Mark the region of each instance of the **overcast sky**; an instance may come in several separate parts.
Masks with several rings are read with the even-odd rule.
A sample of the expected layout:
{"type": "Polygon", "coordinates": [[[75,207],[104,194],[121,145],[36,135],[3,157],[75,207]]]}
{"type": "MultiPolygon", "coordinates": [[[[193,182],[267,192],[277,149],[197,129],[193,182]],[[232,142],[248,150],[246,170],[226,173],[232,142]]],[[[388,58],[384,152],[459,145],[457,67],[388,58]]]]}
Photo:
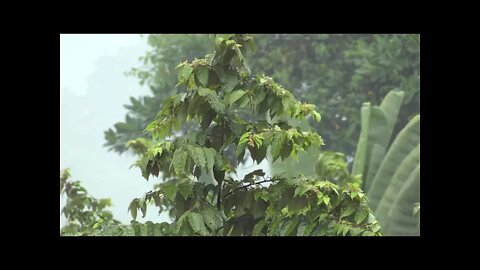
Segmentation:
{"type": "MultiPolygon", "coordinates": [[[[145,181],[137,168],[128,169],[135,160],[135,156],[121,155],[111,152],[107,152],[107,148],[103,147],[104,139],[103,131],[111,127],[117,122],[124,120],[126,109],[122,106],[128,103],[130,95],[136,97],[150,93],[148,88],[140,86],[136,78],[124,75],[124,72],[140,65],[138,58],[144,54],[148,48],[146,38],[139,35],[61,35],[60,58],[61,79],[60,84],[61,113],[60,122],[61,127],[60,142],[60,169],[70,168],[74,180],[80,180],[89,193],[98,198],[111,198],[114,204],[113,213],[116,218],[125,223],[129,223],[131,219],[127,210],[128,204],[133,198],[141,196],[152,188],[153,183],[145,181]]],[[[153,211],[149,211],[145,220],[158,220],[158,215],[153,211]]],[[[61,217],[61,224],[65,220],[61,217]]]]}

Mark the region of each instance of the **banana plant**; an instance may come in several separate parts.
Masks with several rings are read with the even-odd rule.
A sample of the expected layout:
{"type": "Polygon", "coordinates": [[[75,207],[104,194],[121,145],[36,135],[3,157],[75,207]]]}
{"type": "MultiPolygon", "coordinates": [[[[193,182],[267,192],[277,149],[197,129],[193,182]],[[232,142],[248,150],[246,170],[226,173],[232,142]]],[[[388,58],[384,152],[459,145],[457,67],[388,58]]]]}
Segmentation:
{"type": "Polygon", "coordinates": [[[361,175],[362,188],[366,191],[369,202],[369,206],[373,209],[385,235],[420,235],[419,218],[413,214],[415,207],[420,200],[420,115],[413,117],[409,122],[398,134],[395,138],[391,139],[392,134],[404,95],[402,91],[391,91],[385,98],[380,106],[373,106],[369,103],[364,103],[361,110],[361,132],[352,170],[352,175],[361,175]]]}

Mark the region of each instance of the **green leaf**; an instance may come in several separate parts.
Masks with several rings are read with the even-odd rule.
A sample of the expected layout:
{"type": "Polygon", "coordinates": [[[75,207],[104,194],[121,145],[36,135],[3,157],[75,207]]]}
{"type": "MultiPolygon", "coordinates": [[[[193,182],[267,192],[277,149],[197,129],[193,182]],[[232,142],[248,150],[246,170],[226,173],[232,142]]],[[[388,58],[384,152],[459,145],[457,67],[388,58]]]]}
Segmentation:
{"type": "Polygon", "coordinates": [[[148,180],[150,173],[149,169],[148,171],[147,168],[148,163],[149,165],[149,160],[147,155],[145,155],[140,159],[139,164],[139,166],[142,172],[142,176],[146,179],[148,180]]]}
{"type": "Polygon", "coordinates": [[[228,97],[228,105],[231,105],[239,99],[245,94],[245,91],[243,90],[234,90],[228,97]]]}
{"type": "Polygon", "coordinates": [[[380,165],[384,158],[386,150],[383,146],[379,145],[380,144],[373,143],[373,146],[368,151],[369,156],[366,168],[366,173],[367,174],[362,177],[363,184],[363,188],[366,192],[368,190],[374,177],[377,172],[380,165]]]}
{"type": "Polygon", "coordinates": [[[191,74],[193,70],[193,69],[190,64],[185,64],[182,70],[181,75],[180,81],[186,81],[189,77],[191,74]]]}
{"type": "Polygon", "coordinates": [[[375,209],[375,216],[382,226],[389,221],[388,213],[399,194],[399,192],[405,184],[409,178],[412,172],[414,172],[416,168],[420,163],[420,144],[418,144],[402,161],[398,166],[387,189],[385,191],[378,205],[377,209],[375,209]]]}
{"type": "Polygon", "coordinates": [[[164,188],[164,193],[166,198],[173,201],[175,198],[175,197],[177,190],[174,182],[172,181],[168,181],[170,182],[166,182],[163,186],[164,188]]]}
{"type": "MultiPolygon", "coordinates": [[[[225,105],[219,98],[216,92],[212,90],[209,90],[209,91],[206,97],[207,97],[207,100],[213,110],[218,113],[223,113],[225,110],[225,105]]],[[[200,95],[200,91],[199,89],[199,93],[200,95]]]]}
{"type": "Polygon", "coordinates": [[[134,220],[136,220],[137,214],[137,208],[139,200],[138,199],[134,199],[130,204],[128,209],[130,212],[133,219],[134,220]]]}
{"type": "Polygon", "coordinates": [[[260,148],[258,147],[262,146],[263,142],[265,139],[263,135],[259,134],[253,134],[253,139],[255,143],[257,148],[260,148]]]}
{"type": "Polygon", "coordinates": [[[280,153],[280,156],[283,161],[289,157],[293,150],[293,144],[290,140],[286,140],[285,144],[280,153]]]}
{"type": "Polygon", "coordinates": [[[209,172],[213,170],[215,160],[216,152],[214,149],[210,148],[208,148],[204,147],[203,150],[206,162],[206,166],[209,172]]]}
{"type": "Polygon", "coordinates": [[[199,95],[204,97],[208,95],[213,92],[213,93],[216,92],[212,90],[207,88],[201,87],[198,88],[198,93],[199,95]]]}
{"type": "Polygon", "coordinates": [[[322,198],[325,205],[329,205],[330,201],[330,198],[327,196],[325,196],[322,198]]]}
{"type": "Polygon", "coordinates": [[[234,89],[238,82],[238,78],[237,73],[233,70],[229,70],[224,74],[226,75],[224,88],[223,88],[225,92],[229,92],[234,89]]]}
{"type": "Polygon", "coordinates": [[[266,144],[262,144],[260,148],[254,148],[250,146],[248,148],[250,152],[252,159],[258,163],[256,164],[259,164],[265,159],[267,155],[268,145],[266,144]]]}
{"type": "Polygon", "coordinates": [[[371,108],[371,104],[368,102],[363,103],[361,110],[361,131],[359,141],[358,140],[352,171],[352,175],[358,175],[356,174],[365,175],[365,170],[367,154],[367,147],[369,142],[368,140],[370,120],[371,108]]]}
{"type": "Polygon", "coordinates": [[[267,92],[265,90],[261,89],[257,89],[254,93],[255,95],[253,101],[254,105],[257,106],[264,100],[267,95],[267,92]]]}
{"type": "Polygon", "coordinates": [[[215,47],[216,53],[220,53],[222,45],[225,41],[226,40],[228,40],[228,36],[226,39],[222,34],[222,36],[218,35],[216,35],[215,40],[215,47]]]}
{"type": "MultiPolygon", "coordinates": [[[[302,234],[297,233],[299,234],[297,235],[306,236],[310,236],[310,235],[315,228],[317,224],[316,222],[310,222],[312,223],[308,223],[305,228],[302,234]]],[[[298,228],[297,231],[301,229],[299,228],[298,228]]]]}
{"type": "Polygon", "coordinates": [[[209,75],[208,83],[207,87],[211,89],[218,89],[221,84],[220,77],[219,79],[219,74],[215,71],[214,70],[210,70],[209,75]]]}
{"type": "Polygon", "coordinates": [[[346,208],[341,210],[340,213],[341,213],[340,218],[347,217],[354,213],[355,212],[357,208],[355,204],[350,203],[346,208]]]}
{"type": "Polygon", "coordinates": [[[384,113],[385,117],[387,118],[388,126],[385,132],[386,142],[390,141],[390,138],[397,118],[404,98],[404,91],[390,91],[385,97],[381,103],[380,108],[384,113]]]}
{"type": "Polygon", "coordinates": [[[418,164],[414,171],[410,175],[402,187],[398,192],[398,196],[393,203],[388,215],[388,222],[380,223],[382,225],[385,235],[403,235],[416,236],[420,235],[420,230],[418,224],[418,217],[412,216],[412,210],[415,206],[415,203],[420,200],[420,164],[418,164]]]}
{"type": "Polygon", "coordinates": [[[191,212],[189,212],[188,215],[188,220],[191,226],[195,233],[197,233],[201,235],[207,235],[208,233],[206,228],[204,222],[202,215],[197,213],[191,212]]]}
{"type": "MultiPolygon", "coordinates": [[[[153,129],[158,125],[158,122],[156,121],[152,121],[144,130],[145,133],[152,130],[153,129]]],[[[115,136],[114,134],[113,132],[113,136],[115,136]]],[[[115,139],[116,141],[116,137],[114,137],[115,139]]]]}
{"type": "Polygon", "coordinates": [[[314,119],[318,122],[321,120],[321,117],[319,113],[315,111],[313,111],[311,112],[314,119]]]}
{"type": "Polygon", "coordinates": [[[361,207],[356,211],[355,216],[355,222],[357,225],[363,222],[367,217],[369,213],[368,208],[364,207],[361,207]]]}
{"type": "Polygon", "coordinates": [[[353,227],[350,230],[351,237],[352,236],[356,236],[360,235],[363,231],[362,229],[353,227]]]}
{"type": "Polygon", "coordinates": [[[255,224],[252,234],[254,236],[263,236],[264,234],[263,235],[262,231],[264,227],[265,229],[266,223],[265,219],[263,219],[261,220],[255,224]]]}
{"type": "Polygon", "coordinates": [[[207,208],[203,210],[202,210],[201,214],[206,225],[213,231],[214,231],[221,227],[222,223],[222,220],[220,214],[215,210],[211,208],[207,208]]]}
{"type": "Polygon", "coordinates": [[[400,131],[391,145],[375,176],[367,193],[367,196],[369,200],[369,204],[372,209],[376,209],[383,195],[390,184],[395,173],[398,167],[411,151],[417,147],[420,142],[420,116],[417,115],[400,131]]]}
{"type": "Polygon", "coordinates": [[[184,172],[186,164],[187,157],[187,153],[181,148],[182,149],[177,149],[174,153],[172,161],[173,167],[177,175],[181,175],[184,172]]]}
{"type": "Polygon", "coordinates": [[[297,232],[296,235],[299,236],[304,236],[304,234],[306,230],[308,224],[307,223],[305,220],[302,220],[299,224],[297,228],[297,232]]]}
{"type": "Polygon", "coordinates": [[[182,195],[185,200],[187,200],[189,196],[193,194],[193,188],[192,184],[187,182],[184,182],[178,185],[178,192],[182,195]]]}
{"type": "Polygon", "coordinates": [[[302,197],[295,197],[288,201],[288,208],[289,212],[293,214],[294,213],[302,212],[306,211],[306,208],[308,208],[308,203],[306,198],[302,197]]]}
{"type": "Polygon", "coordinates": [[[199,82],[203,87],[207,87],[209,75],[209,68],[205,66],[197,66],[195,70],[195,74],[199,82]]]}
{"type": "Polygon", "coordinates": [[[252,133],[251,132],[247,132],[243,134],[242,135],[239,139],[239,141],[238,145],[242,145],[247,143],[248,142],[250,137],[252,133]]]}
{"type": "Polygon", "coordinates": [[[101,226],[104,221],[103,219],[99,219],[93,226],[93,229],[96,229],[101,226]]]}
{"type": "Polygon", "coordinates": [[[314,225],[316,225],[312,234],[316,236],[325,236],[327,234],[328,228],[328,223],[322,222],[320,223],[314,225]]]}
{"type": "Polygon", "coordinates": [[[251,100],[249,96],[247,95],[243,95],[245,96],[241,97],[238,103],[240,108],[245,108],[249,104],[251,100]]]}
{"type": "Polygon", "coordinates": [[[185,226],[187,222],[189,215],[190,212],[186,212],[178,218],[177,223],[176,221],[174,230],[175,234],[179,235],[183,235],[183,231],[186,229],[185,226]]]}
{"type": "Polygon", "coordinates": [[[237,160],[241,161],[244,158],[246,145],[244,144],[238,144],[236,148],[236,154],[237,160]]]}
{"type": "Polygon", "coordinates": [[[292,219],[288,220],[285,220],[287,221],[283,222],[280,232],[280,236],[292,236],[296,231],[299,221],[298,219],[292,219]]]}
{"type": "Polygon", "coordinates": [[[272,157],[273,161],[274,161],[280,157],[280,154],[283,147],[284,147],[286,138],[286,134],[283,132],[276,132],[274,136],[273,137],[273,142],[271,143],[272,147],[271,153],[272,151],[272,157]]]}
{"type": "Polygon", "coordinates": [[[304,184],[300,184],[295,190],[294,198],[295,197],[300,196],[304,194],[311,189],[311,186],[304,184]]]}
{"type": "Polygon", "coordinates": [[[264,217],[266,213],[265,213],[268,206],[268,203],[264,201],[264,200],[260,198],[261,199],[256,199],[256,200],[251,211],[252,214],[254,219],[256,219],[264,217]]]}
{"type": "Polygon", "coordinates": [[[139,203],[140,209],[142,213],[142,218],[145,218],[147,210],[146,201],[143,199],[141,199],[139,203]]]}
{"type": "Polygon", "coordinates": [[[204,152],[202,148],[197,146],[195,147],[188,145],[187,148],[189,150],[190,156],[196,165],[200,167],[205,167],[206,165],[206,158],[204,154],[204,152]]]}
{"type": "Polygon", "coordinates": [[[372,231],[374,232],[378,232],[380,229],[381,228],[380,225],[376,224],[372,227],[372,231]]]}

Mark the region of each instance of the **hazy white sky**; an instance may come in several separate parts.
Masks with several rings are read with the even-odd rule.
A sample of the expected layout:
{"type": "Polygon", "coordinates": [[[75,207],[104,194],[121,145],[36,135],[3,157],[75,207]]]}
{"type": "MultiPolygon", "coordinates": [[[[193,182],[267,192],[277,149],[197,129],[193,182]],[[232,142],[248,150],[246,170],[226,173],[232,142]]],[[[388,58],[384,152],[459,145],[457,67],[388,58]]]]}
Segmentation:
{"type": "MultiPolygon", "coordinates": [[[[115,217],[125,223],[129,223],[130,219],[127,209],[129,201],[144,194],[152,188],[152,182],[146,182],[134,168],[129,169],[130,165],[135,161],[135,157],[108,152],[104,146],[103,132],[113,126],[116,122],[123,121],[127,111],[122,105],[129,103],[129,96],[137,97],[149,93],[148,88],[139,86],[137,78],[124,76],[124,72],[140,65],[138,58],[145,54],[148,47],[146,39],[136,35],[69,35],[61,35],[60,42],[60,100],[61,113],[60,118],[61,131],[60,138],[60,168],[70,168],[72,173],[72,180],[80,180],[89,193],[95,197],[102,198],[111,197],[114,204],[112,211],[115,217]]],[[[151,210],[147,218],[153,219],[158,218],[151,210]]]]}
{"type": "Polygon", "coordinates": [[[102,35],[104,34],[62,34],[60,38],[60,88],[67,88],[71,91],[78,94],[85,94],[87,87],[87,77],[94,72],[96,60],[101,56],[107,54],[114,55],[119,49],[133,47],[147,49],[146,38],[141,38],[140,35],[114,34],[102,35]]]}

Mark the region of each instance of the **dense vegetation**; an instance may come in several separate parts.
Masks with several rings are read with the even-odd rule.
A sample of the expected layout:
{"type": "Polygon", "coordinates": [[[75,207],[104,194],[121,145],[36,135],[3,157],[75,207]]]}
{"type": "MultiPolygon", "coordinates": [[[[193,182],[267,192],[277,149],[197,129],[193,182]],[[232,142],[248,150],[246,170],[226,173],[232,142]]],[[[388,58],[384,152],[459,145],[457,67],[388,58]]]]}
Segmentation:
{"type": "MultiPolygon", "coordinates": [[[[76,211],[88,213],[87,223],[82,215],[65,215],[76,228],[62,231],[66,235],[229,235],[307,236],[340,235],[362,236],[388,234],[419,235],[419,116],[409,119],[419,112],[419,38],[414,35],[227,35],[151,35],[148,43],[154,48],[143,57],[144,67],[130,71],[152,89],[153,96],[131,99],[126,120],[105,132],[108,147],[120,153],[130,150],[140,157],[135,164],[147,180],[153,175],[163,179],[143,196],[133,199],[128,208],[133,218],[131,225],[120,225],[103,210],[109,203],[99,204],[84,191],[82,203],[76,211]],[[239,180],[236,172],[248,158],[259,164],[266,159],[274,166],[279,164],[290,166],[288,174],[274,169],[272,176],[261,170],[252,170],[239,180]],[[145,217],[148,206],[156,206],[160,212],[168,210],[172,223],[136,222],[139,211],[145,217]],[[313,174],[306,173],[296,165],[299,157],[313,174]],[[379,108],[365,103],[358,118],[361,102],[379,103],[386,97],[379,108]],[[354,167],[350,168],[346,158],[355,156],[354,167]],[[319,157],[305,162],[310,154],[319,157]],[[322,149],[325,141],[330,151],[322,149]],[[299,101],[308,99],[312,104],[299,101]]],[[[67,177],[61,174],[61,191],[67,177]]],[[[73,205],[68,203],[66,213],[72,212],[73,205]]]]}
{"type": "MultiPolygon", "coordinates": [[[[419,54],[419,35],[379,34],[363,34],[359,35],[345,34],[256,34],[251,36],[255,39],[255,54],[249,58],[249,66],[254,74],[266,74],[288,89],[300,100],[307,100],[316,106],[323,119],[317,123],[310,123],[315,130],[320,130],[326,142],[325,149],[342,152],[353,157],[360,130],[359,109],[364,101],[378,105],[389,91],[396,89],[404,91],[405,95],[395,130],[395,134],[407,123],[411,116],[419,113],[420,96],[419,91],[420,69],[419,54]]],[[[131,97],[131,104],[127,105],[128,113],[124,122],[117,123],[114,128],[106,132],[107,146],[121,153],[127,149],[125,145],[128,141],[146,135],[141,132],[144,127],[153,120],[161,103],[170,95],[177,93],[179,89],[171,87],[176,84],[176,73],[174,69],[180,60],[192,60],[211,52],[214,41],[213,35],[150,35],[147,40],[151,48],[142,59],[144,66],[132,69],[131,74],[137,76],[142,84],[148,84],[153,95],[137,98],[131,97]]]]}

